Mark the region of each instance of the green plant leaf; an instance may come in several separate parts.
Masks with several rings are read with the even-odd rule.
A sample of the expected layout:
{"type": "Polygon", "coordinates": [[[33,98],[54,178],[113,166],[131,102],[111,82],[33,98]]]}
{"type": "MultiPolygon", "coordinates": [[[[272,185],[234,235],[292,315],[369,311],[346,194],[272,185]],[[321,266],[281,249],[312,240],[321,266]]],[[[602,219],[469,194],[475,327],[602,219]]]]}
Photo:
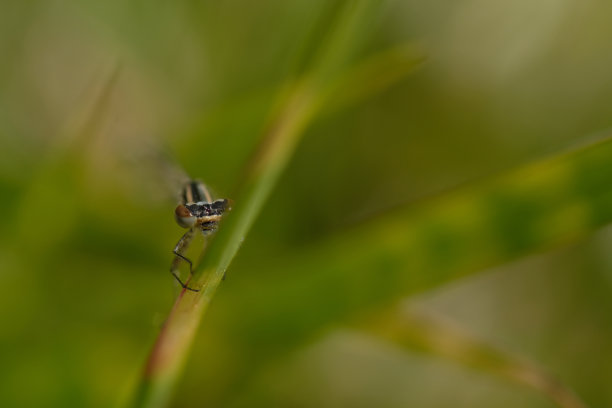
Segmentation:
{"type": "MultiPolygon", "coordinates": [[[[337,13],[337,19],[329,41],[304,77],[288,85],[279,92],[278,102],[272,113],[269,124],[257,151],[245,170],[243,180],[232,212],[221,225],[219,231],[214,238],[202,263],[195,271],[189,285],[200,290],[196,292],[183,290],[179,296],[157,339],[144,371],[143,377],[132,402],[135,407],[162,407],[167,404],[185,362],[198,325],[225,274],[228,267],[287,164],[306,127],[326,102],[324,89],[341,74],[357,47],[359,36],[352,35],[361,23],[371,18],[372,7],[376,2],[363,2],[355,3],[346,1],[337,13]]],[[[403,75],[394,75],[384,85],[389,85],[400,79],[403,75]]],[[[378,86],[371,89],[381,90],[384,86],[378,86]]],[[[369,90],[359,93],[363,95],[368,94],[369,90]]],[[[360,100],[354,96],[353,101],[360,100]]]]}
{"type": "Polygon", "coordinates": [[[422,352],[445,359],[476,370],[481,373],[493,375],[503,379],[532,389],[548,398],[562,408],[586,408],[586,404],[566,386],[557,379],[533,362],[481,340],[440,316],[417,310],[417,308],[401,306],[382,313],[377,313],[373,319],[365,325],[365,329],[370,333],[381,337],[404,349],[422,352]]]}
{"type": "MultiPolygon", "coordinates": [[[[612,139],[608,139],[542,160],[487,180],[414,205],[408,205],[361,224],[294,254],[289,254],[269,265],[274,281],[254,279],[237,288],[225,300],[243,312],[237,316],[227,315],[224,324],[229,332],[222,341],[243,354],[243,362],[250,372],[257,372],[256,367],[267,362],[274,355],[283,355],[332,325],[356,318],[363,313],[385,307],[403,297],[441,286],[456,279],[537,251],[549,249],[575,240],[612,221],[612,191],[609,181],[612,177],[612,139]]],[[[245,378],[235,378],[241,383],[245,378]]]]}

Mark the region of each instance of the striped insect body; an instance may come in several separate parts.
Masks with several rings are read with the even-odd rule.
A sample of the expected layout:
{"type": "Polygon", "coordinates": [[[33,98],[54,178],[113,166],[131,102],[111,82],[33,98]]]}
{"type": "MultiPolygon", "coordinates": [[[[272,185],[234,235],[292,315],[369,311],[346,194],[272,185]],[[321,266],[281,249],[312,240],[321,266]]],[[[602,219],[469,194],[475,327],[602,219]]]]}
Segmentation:
{"type": "Polygon", "coordinates": [[[196,232],[199,231],[206,236],[214,232],[217,228],[219,222],[226,211],[230,210],[228,199],[221,199],[213,200],[211,194],[203,183],[197,180],[189,180],[184,186],[181,195],[181,202],[176,208],[174,213],[177,224],[182,227],[189,229],[181,238],[176,245],[173,251],[175,258],[172,263],[171,272],[183,288],[193,291],[200,291],[190,287],[180,279],[177,272],[180,261],[183,260],[189,264],[191,278],[193,264],[184,254],[192,240],[196,232]]]}

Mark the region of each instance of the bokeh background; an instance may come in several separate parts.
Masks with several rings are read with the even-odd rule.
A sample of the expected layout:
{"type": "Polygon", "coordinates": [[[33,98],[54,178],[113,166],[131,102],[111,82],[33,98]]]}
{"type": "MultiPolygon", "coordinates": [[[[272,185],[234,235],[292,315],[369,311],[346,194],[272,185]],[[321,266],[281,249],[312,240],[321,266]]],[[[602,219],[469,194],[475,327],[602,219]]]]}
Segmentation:
{"type": "MultiPolygon", "coordinates": [[[[335,25],[334,10],[352,3],[314,0],[216,1],[2,1],[0,16],[0,204],[0,407],[118,407],[130,397],[152,343],[178,291],[168,271],[173,246],[182,233],[172,217],[177,186],[171,182],[175,164],[205,181],[221,196],[231,196],[241,182],[245,165],[260,138],[280,87],[302,73],[304,56],[313,59],[335,25]]],[[[252,290],[282,280],[290,282],[304,256],[350,228],[357,228],[396,208],[418,203],[544,157],[553,156],[607,130],[611,124],[612,70],[612,3],[578,0],[499,0],[431,1],[372,1],[371,12],[352,32],[352,62],[402,46],[424,57],[411,74],[369,97],[315,118],[235,261],[203,322],[171,406],[402,407],[553,407],[553,403],[539,393],[486,372],[392,344],[353,327],[349,318],[309,332],[301,342],[276,349],[275,330],[259,331],[258,321],[244,322],[252,305],[281,311],[290,300],[285,293],[252,290]]],[[[546,248],[525,248],[508,262],[432,288],[411,298],[410,305],[444,317],[475,336],[545,367],[593,406],[612,406],[612,228],[586,230],[579,238],[546,248]]]]}

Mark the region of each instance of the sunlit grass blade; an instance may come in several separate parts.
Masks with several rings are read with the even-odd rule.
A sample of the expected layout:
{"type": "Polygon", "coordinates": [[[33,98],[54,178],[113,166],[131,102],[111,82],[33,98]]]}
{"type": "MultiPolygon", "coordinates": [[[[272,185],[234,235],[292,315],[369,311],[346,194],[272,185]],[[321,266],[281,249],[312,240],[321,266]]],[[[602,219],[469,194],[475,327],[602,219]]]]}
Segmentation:
{"type": "Polygon", "coordinates": [[[212,241],[208,252],[202,264],[194,273],[189,286],[201,290],[197,292],[182,290],[158,337],[145,369],[142,381],[134,402],[134,406],[153,407],[163,407],[168,403],[172,389],[181,371],[200,320],[221,282],[227,269],[286,164],[298,141],[303,129],[307,124],[314,107],[315,91],[305,82],[296,85],[289,93],[284,105],[263,141],[260,149],[249,169],[248,176],[231,214],[221,226],[219,232],[212,241]]]}
{"type": "Polygon", "coordinates": [[[322,115],[334,113],[342,108],[353,105],[377,93],[404,78],[422,64],[426,59],[425,53],[413,44],[402,44],[383,51],[369,57],[352,67],[343,75],[331,84],[325,91],[324,95],[325,101],[322,106],[322,115]]]}
{"type": "MultiPolygon", "coordinates": [[[[612,222],[612,138],[531,164],[490,179],[414,205],[407,205],[357,226],[292,255],[287,254],[280,260],[270,260],[269,268],[274,280],[250,280],[241,291],[237,287],[227,301],[244,312],[239,316],[226,316],[227,337],[222,340],[238,351],[242,349],[244,362],[252,371],[275,355],[291,350],[332,324],[342,322],[363,312],[385,306],[405,296],[441,286],[458,278],[532,253],[562,245],[585,236],[597,228],[612,222]],[[251,343],[253,337],[266,340],[251,343]]],[[[244,372],[244,368],[236,367],[237,371],[244,372]]]]}
{"type": "Polygon", "coordinates": [[[503,379],[532,389],[553,401],[561,408],[586,408],[586,404],[564,384],[533,362],[502,349],[477,338],[447,320],[429,313],[420,311],[413,307],[400,307],[379,313],[365,327],[368,332],[388,340],[402,348],[412,351],[420,351],[452,361],[476,370],[486,375],[493,375],[503,379]]]}
{"type": "Polygon", "coordinates": [[[294,76],[310,76],[316,86],[322,89],[341,75],[345,74],[347,68],[351,66],[352,59],[357,54],[372,32],[378,19],[382,0],[366,0],[362,1],[343,0],[335,2],[322,3],[320,16],[311,34],[300,48],[299,46],[295,58],[294,76]]]}
{"type": "Polygon", "coordinates": [[[334,52],[334,58],[317,57],[309,72],[300,79],[290,84],[280,93],[277,108],[273,110],[272,118],[256,153],[246,169],[243,181],[231,213],[221,225],[200,267],[196,269],[189,285],[200,292],[183,291],[179,296],[158,337],[148,361],[133,402],[135,407],[164,407],[168,402],[172,391],[185,362],[199,322],[224,276],[228,267],[285,167],[306,127],[325,102],[321,92],[342,70],[347,63],[356,45],[352,44],[358,37],[350,34],[359,27],[359,21],[368,21],[373,2],[346,2],[340,11],[331,37],[322,55],[334,52]]]}

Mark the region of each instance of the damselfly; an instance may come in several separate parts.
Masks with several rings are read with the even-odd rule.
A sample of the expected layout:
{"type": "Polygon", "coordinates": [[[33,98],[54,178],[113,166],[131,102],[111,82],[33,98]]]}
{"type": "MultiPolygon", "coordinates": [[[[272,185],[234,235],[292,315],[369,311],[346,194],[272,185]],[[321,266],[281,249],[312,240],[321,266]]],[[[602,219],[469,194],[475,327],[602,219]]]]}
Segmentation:
{"type": "Polygon", "coordinates": [[[181,203],[175,208],[175,218],[177,223],[184,228],[188,228],[188,230],[180,239],[177,243],[173,251],[175,257],[172,263],[170,271],[183,288],[196,292],[200,290],[190,287],[181,280],[177,272],[180,261],[183,260],[189,264],[189,277],[191,277],[193,265],[191,260],[184,255],[195,234],[199,231],[206,237],[215,231],[219,222],[225,211],[229,210],[229,200],[225,199],[218,199],[213,201],[212,197],[205,185],[201,182],[196,180],[190,180],[183,186],[181,197],[181,203]]]}

